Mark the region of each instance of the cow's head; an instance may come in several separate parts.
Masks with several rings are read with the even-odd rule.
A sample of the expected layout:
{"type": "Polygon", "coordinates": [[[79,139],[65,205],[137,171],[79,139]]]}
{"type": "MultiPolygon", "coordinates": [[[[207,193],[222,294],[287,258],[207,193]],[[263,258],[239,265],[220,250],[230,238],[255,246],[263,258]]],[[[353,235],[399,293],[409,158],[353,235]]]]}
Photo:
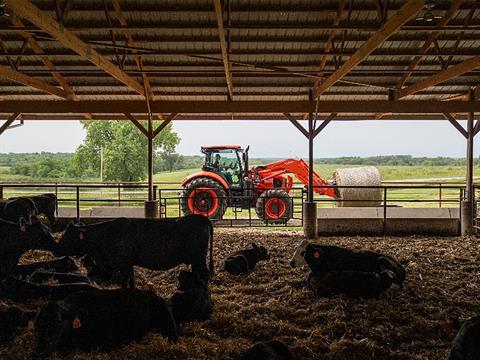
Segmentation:
{"type": "Polygon", "coordinates": [[[307,245],[311,244],[307,240],[303,240],[299,246],[297,248],[290,262],[290,266],[293,267],[299,267],[305,265],[306,265],[305,257],[305,253],[307,246],[307,245]]]}
{"type": "Polygon", "coordinates": [[[256,254],[258,260],[268,260],[270,256],[269,255],[267,249],[263,246],[259,246],[254,243],[253,242],[249,248],[255,250],[256,254]]]}
{"type": "Polygon", "coordinates": [[[22,216],[19,220],[18,224],[20,233],[28,240],[30,249],[37,249],[50,251],[54,251],[56,247],[56,243],[53,237],[50,232],[50,228],[44,224],[40,222],[36,216],[32,215],[27,222],[22,216]]]}
{"type": "Polygon", "coordinates": [[[54,254],[57,256],[80,256],[86,254],[86,243],[87,233],[84,227],[80,224],[75,224],[71,221],[67,226],[63,232],[61,237],[56,247],[54,254]]]}

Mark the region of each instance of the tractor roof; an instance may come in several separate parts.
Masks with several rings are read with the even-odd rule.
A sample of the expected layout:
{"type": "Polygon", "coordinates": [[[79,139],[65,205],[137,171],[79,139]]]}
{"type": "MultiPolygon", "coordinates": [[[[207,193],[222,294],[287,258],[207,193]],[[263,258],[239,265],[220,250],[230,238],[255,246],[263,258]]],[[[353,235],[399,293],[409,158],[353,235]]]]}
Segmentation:
{"type": "Polygon", "coordinates": [[[201,146],[202,150],[206,150],[223,149],[241,149],[241,146],[237,145],[212,145],[208,146],[201,146]]]}

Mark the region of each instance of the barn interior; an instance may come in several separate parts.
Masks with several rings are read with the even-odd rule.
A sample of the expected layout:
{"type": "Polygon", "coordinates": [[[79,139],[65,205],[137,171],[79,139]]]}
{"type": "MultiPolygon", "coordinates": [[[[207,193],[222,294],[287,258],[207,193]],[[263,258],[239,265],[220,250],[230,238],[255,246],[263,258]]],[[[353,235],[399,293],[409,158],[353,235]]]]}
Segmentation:
{"type": "MultiPolygon", "coordinates": [[[[453,335],[443,331],[440,324],[452,314],[462,318],[478,311],[477,261],[475,184],[473,180],[473,148],[476,134],[480,131],[480,3],[475,0],[274,0],[262,1],[240,0],[0,0],[0,122],[0,134],[35,121],[52,120],[130,121],[146,136],[149,145],[147,195],[140,217],[155,218],[163,215],[153,179],[152,142],[171,121],[224,121],[240,120],[246,122],[280,120],[292,123],[292,130],[304,134],[309,172],[299,221],[304,231],[220,229],[215,247],[217,263],[229,252],[256,241],[270,248],[274,256],[260,267],[260,273],[233,280],[221,272],[212,282],[212,292],[220,309],[213,319],[181,328],[185,339],[173,345],[156,335],[107,355],[111,358],[124,358],[129,353],[138,358],[158,358],[158,354],[174,358],[237,358],[252,342],[276,336],[291,344],[300,357],[326,359],[445,359],[453,335]],[[416,120],[443,121],[452,124],[452,136],[465,137],[465,181],[454,209],[390,209],[385,196],[375,208],[320,209],[313,178],[314,143],[322,141],[322,130],[335,122],[408,120],[414,130],[416,120]],[[324,243],[381,251],[408,261],[409,280],[404,288],[396,288],[380,301],[316,300],[303,287],[302,270],[288,268],[288,261],[302,236],[314,240],[321,234],[324,243]],[[377,237],[350,236],[369,233],[377,237]],[[153,120],[163,121],[154,129],[153,120]]],[[[173,288],[178,269],[161,274],[139,269],[140,287],[153,288],[164,297],[173,288]]],[[[5,358],[21,359],[30,357],[31,335],[25,334],[0,351],[5,358]]],[[[103,358],[101,354],[79,354],[74,358],[103,358]]],[[[82,218],[79,207],[65,218],[82,218]]],[[[46,254],[33,253],[22,260],[27,262],[46,254]]],[[[9,188],[9,184],[0,184],[0,199],[9,188]]]]}

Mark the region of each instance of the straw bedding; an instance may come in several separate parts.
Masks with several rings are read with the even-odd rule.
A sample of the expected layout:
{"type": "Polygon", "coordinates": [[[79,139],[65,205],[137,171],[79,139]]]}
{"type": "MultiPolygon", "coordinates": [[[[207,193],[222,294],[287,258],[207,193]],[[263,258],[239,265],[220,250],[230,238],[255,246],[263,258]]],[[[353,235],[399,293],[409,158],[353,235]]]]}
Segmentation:
{"type": "MultiPolygon", "coordinates": [[[[376,167],[370,166],[365,167],[348,168],[340,169],[336,169],[333,175],[333,178],[338,186],[381,186],[381,179],[379,171],[376,167]]],[[[348,200],[378,200],[376,201],[343,201],[335,203],[339,207],[381,206],[382,193],[381,189],[377,188],[370,189],[368,188],[340,188],[336,190],[338,191],[337,198],[348,200]]]]}
{"type": "MultiPolygon", "coordinates": [[[[211,286],[215,313],[210,321],[180,326],[181,340],[176,344],[171,344],[157,334],[150,334],[140,342],[123,347],[110,353],[75,354],[69,358],[78,359],[222,359],[237,358],[255,341],[277,338],[287,343],[299,358],[335,360],[355,360],[378,359],[386,360],[415,359],[445,359],[454,334],[443,332],[441,325],[448,316],[469,317],[480,311],[478,296],[480,292],[478,259],[480,247],[478,240],[473,238],[395,237],[330,237],[321,239],[322,243],[379,251],[409,261],[407,279],[403,290],[394,286],[378,300],[361,301],[343,298],[327,299],[315,299],[304,284],[308,269],[293,269],[288,266],[290,258],[301,238],[301,232],[246,229],[216,229],[215,244],[215,256],[217,272],[211,286]],[[253,242],[268,247],[271,256],[269,260],[258,264],[256,271],[246,276],[234,277],[218,271],[222,259],[230,253],[247,246],[253,242]]],[[[161,296],[168,297],[174,290],[179,268],[162,273],[136,268],[139,287],[155,289],[161,296]]],[[[0,359],[30,359],[33,346],[33,336],[27,332],[16,338],[9,348],[0,348],[0,359]]],[[[24,260],[29,261],[48,257],[44,252],[28,253],[24,260]]],[[[27,307],[34,308],[40,303],[28,303],[27,307]]]]}

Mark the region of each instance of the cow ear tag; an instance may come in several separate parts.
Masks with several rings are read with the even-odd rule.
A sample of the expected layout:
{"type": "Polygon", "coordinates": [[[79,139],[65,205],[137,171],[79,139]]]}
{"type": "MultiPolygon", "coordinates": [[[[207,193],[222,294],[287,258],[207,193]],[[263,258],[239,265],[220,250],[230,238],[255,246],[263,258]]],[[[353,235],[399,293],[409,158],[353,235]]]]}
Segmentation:
{"type": "Polygon", "coordinates": [[[79,235],[79,239],[81,240],[85,240],[85,232],[82,230],[80,230],[79,235]]]}
{"type": "Polygon", "coordinates": [[[321,256],[320,251],[316,250],[313,256],[315,257],[313,258],[319,259],[321,256]]]}
{"type": "Polygon", "coordinates": [[[76,315],[72,323],[72,325],[73,329],[77,329],[81,328],[82,325],[81,322],[80,318],[76,315]]]}
{"type": "Polygon", "coordinates": [[[20,227],[20,231],[22,232],[26,232],[27,230],[27,226],[26,224],[22,224],[20,227]]]}
{"type": "Polygon", "coordinates": [[[33,320],[29,320],[28,322],[27,329],[28,330],[30,331],[34,330],[34,322],[33,320]]]}

